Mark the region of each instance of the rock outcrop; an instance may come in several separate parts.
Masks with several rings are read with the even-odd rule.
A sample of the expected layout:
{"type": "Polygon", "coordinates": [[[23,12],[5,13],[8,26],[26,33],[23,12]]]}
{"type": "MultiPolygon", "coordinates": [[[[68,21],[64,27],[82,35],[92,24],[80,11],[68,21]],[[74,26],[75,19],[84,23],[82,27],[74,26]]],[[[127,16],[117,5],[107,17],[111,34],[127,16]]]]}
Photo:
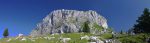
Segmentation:
{"type": "Polygon", "coordinates": [[[81,29],[82,31],[82,26],[84,22],[88,21],[89,22],[88,26],[89,24],[90,32],[94,34],[98,32],[96,28],[102,27],[103,29],[104,30],[108,28],[107,24],[107,20],[102,16],[95,11],[89,10],[90,11],[85,11],[71,10],[67,10],[61,9],[63,10],[57,10],[53,11],[48,15],[45,17],[41,23],[37,24],[37,27],[31,32],[31,36],[34,36],[43,35],[57,33],[64,33],[79,32],[81,29]]]}

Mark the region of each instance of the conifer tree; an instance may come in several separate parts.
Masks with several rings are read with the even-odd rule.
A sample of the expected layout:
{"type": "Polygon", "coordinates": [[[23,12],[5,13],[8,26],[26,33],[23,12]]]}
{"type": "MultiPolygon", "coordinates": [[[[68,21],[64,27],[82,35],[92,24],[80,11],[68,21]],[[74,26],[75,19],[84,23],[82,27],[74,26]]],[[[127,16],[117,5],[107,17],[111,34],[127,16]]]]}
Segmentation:
{"type": "Polygon", "coordinates": [[[150,13],[148,8],[145,8],[142,15],[138,18],[139,19],[135,21],[138,22],[134,25],[133,30],[134,33],[150,33],[150,13]]]}
{"type": "Polygon", "coordinates": [[[88,24],[89,24],[88,20],[87,22],[84,22],[83,27],[83,32],[88,33],[90,32],[90,29],[88,24]]]}
{"type": "Polygon", "coordinates": [[[7,38],[9,35],[8,28],[5,29],[3,34],[4,38],[7,38]]]}

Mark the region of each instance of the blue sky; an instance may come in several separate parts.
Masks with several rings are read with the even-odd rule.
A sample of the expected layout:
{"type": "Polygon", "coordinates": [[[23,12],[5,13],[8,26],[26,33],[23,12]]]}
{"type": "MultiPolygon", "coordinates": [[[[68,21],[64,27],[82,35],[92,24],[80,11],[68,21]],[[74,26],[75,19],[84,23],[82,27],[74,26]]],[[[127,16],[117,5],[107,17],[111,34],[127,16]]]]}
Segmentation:
{"type": "Polygon", "coordinates": [[[135,25],[135,19],[136,21],[137,17],[141,15],[144,8],[150,8],[150,0],[0,0],[0,37],[2,37],[3,30],[6,28],[10,29],[9,30],[10,36],[15,36],[20,33],[22,33],[26,35],[28,35],[32,30],[33,29],[35,28],[37,23],[41,22],[42,19],[49,13],[54,10],[61,9],[65,9],[82,10],[94,10],[101,14],[103,16],[108,20],[108,24],[109,26],[114,28],[115,31],[126,30],[130,29],[133,25],[134,23],[135,25]]]}

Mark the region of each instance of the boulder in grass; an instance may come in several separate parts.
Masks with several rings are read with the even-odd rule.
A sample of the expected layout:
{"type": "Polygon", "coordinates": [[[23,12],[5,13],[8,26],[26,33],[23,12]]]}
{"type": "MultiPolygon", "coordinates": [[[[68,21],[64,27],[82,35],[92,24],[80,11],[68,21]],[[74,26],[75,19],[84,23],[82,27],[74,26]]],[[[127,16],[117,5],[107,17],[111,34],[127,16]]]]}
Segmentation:
{"type": "Polygon", "coordinates": [[[95,42],[87,42],[90,43],[97,43],[95,42]]]}
{"type": "Polygon", "coordinates": [[[26,41],[27,40],[24,36],[21,40],[22,41],[26,41]]]}
{"type": "Polygon", "coordinates": [[[89,40],[89,36],[85,35],[85,36],[79,38],[82,40],[84,39],[89,40]]]}
{"type": "Polygon", "coordinates": [[[60,39],[63,43],[67,43],[70,39],[71,41],[71,38],[64,38],[60,37],[60,39]]]}
{"type": "Polygon", "coordinates": [[[101,40],[98,40],[95,42],[100,43],[105,43],[101,40]]]}
{"type": "Polygon", "coordinates": [[[55,33],[51,34],[52,36],[57,35],[59,35],[59,33],[55,33]]]}
{"type": "Polygon", "coordinates": [[[98,38],[100,37],[94,36],[90,36],[90,41],[98,43],[105,43],[103,41],[98,38]]]}
{"type": "Polygon", "coordinates": [[[98,37],[94,36],[90,36],[90,40],[99,40],[98,37]]]}

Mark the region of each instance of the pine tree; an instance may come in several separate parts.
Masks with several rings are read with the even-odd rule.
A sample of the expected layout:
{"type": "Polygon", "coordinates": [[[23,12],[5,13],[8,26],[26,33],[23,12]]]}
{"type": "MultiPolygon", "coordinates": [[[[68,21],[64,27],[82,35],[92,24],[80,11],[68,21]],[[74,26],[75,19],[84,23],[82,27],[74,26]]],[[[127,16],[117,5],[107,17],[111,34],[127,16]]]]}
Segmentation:
{"type": "Polygon", "coordinates": [[[145,8],[142,15],[138,18],[139,19],[135,21],[138,23],[135,24],[133,28],[133,32],[137,34],[138,33],[150,33],[150,13],[148,8],[145,8]]]}
{"type": "Polygon", "coordinates": [[[8,28],[5,29],[3,34],[4,38],[7,38],[9,35],[8,28]]]}
{"type": "Polygon", "coordinates": [[[90,32],[90,29],[88,24],[90,23],[88,21],[84,23],[83,28],[83,32],[88,33],[90,32]]]}

